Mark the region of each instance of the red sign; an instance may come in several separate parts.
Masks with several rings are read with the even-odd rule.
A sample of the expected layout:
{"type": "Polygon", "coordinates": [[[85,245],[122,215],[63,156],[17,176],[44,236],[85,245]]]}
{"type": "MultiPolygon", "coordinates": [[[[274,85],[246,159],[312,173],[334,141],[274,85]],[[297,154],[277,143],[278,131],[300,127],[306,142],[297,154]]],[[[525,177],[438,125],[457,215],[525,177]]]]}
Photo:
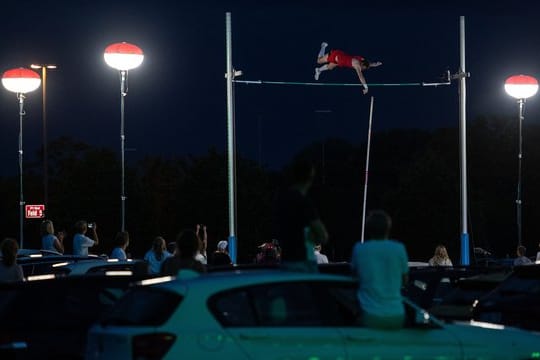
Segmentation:
{"type": "Polygon", "coordinates": [[[26,219],[32,218],[44,218],[45,214],[45,205],[25,205],[26,219]]]}

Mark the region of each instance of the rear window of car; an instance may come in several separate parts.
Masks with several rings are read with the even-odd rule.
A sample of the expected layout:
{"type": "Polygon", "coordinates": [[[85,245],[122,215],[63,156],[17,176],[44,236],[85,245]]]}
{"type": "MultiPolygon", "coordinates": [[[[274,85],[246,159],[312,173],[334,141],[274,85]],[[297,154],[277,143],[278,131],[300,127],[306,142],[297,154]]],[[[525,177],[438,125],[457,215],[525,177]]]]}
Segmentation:
{"type": "Polygon", "coordinates": [[[165,323],[169,319],[181,302],[183,298],[182,296],[173,292],[159,288],[147,287],[138,287],[129,291],[108,311],[101,317],[100,322],[103,326],[112,325],[147,326],[159,326],[165,323]]]}

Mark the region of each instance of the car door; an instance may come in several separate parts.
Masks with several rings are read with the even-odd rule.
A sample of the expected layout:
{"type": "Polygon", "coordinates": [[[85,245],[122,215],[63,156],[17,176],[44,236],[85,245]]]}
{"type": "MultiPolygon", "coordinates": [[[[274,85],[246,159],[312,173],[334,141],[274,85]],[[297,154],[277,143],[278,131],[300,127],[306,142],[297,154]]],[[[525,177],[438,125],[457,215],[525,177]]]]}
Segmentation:
{"type": "Polygon", "coordinates": [[[248,358],[263,359],[321,359],[345,359],[345,346],[343,338],[336,328],[326,326],[319,303],[315,297],[316,293],[310,283],[304,282],[282,282],[247,287],[216,295],[212,301],[212,308],[218,320],[234,340],[246,354],[248,358]]]}
{"type": "Polygon", "coordinates": [[[348,359],[376,359],[380,360],[391,359],[412,359],[416,360],[429,359],[443,359],[447,360],[456,359],[461,359],[460,343],[452,334],[439,324],[433,321],[426,312],[410,303],[406,303],[407,320],[404,328],[397,330],[377,330],[362,326],[360,317],[361,312],[356,296],[356,284],[343,282],[328,284],[319,288],[319,298],[324,300],[327,304],[326,308],[328,313],[333,313],[334,326],[338,326],[345,342],[348,359]]]}

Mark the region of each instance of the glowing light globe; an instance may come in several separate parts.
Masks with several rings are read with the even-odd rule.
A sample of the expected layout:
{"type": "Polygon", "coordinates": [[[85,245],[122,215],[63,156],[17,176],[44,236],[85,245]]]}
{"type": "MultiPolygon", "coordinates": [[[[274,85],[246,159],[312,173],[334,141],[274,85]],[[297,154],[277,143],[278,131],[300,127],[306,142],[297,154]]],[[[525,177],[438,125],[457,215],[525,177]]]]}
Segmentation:
{"type": "Polygon", "coordinates": [[[2,77],[2,85],[9,91],[17,93],[27,93],[35,90],[39,87],[41,83],[41,79],[39,74],[32,70],[23,68],[17,68],[5,71],[2,77]]]}
{"type": "Polygon", "coordinates": [[[106,47],[104,54],[104,59],[107,64],[113,68],[121,71],[125,71],[133,69],[139,66],[143,62],[144,56],[143,52],[138,46],[124,42],[112,44],[106,47]]]}
{"type": "Polygon", "coordinates": [[[505,82],[505,91],[511,96],[517,99],[525,99],[530,97],[536,94],[538,90],[538,81],[534,77],[525,75],[516,75],[508,78],[505,82]]]}

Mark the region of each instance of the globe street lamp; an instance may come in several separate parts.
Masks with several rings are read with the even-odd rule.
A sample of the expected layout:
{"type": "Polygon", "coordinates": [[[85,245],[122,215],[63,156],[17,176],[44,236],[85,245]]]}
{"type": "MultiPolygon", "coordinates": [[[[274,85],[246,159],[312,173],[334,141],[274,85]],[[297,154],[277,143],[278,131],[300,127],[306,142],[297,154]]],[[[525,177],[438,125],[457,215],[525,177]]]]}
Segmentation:
{"type": "Polygon", "coordinates": [[[112,44],[106,47],[104,54],[104,60],[109,66],[120,71],[120,78],[121,84],[120,88],[121,102],[121,127],[120,131],[121,145],[121,231],[125,231],[125,202],[126,198],[125,193],[125,145],[124,122],[124,98],[127,94],[127,89],[126,85],[127,81],[128,71],[137,67],[141,64],[144,58],[143,52],[138,46],[124,42],[112,44]]]}
{"type": "Polygon", "coordinates": [[[47,137],[47,123],[46,118],[47,114],[46,110],[47,86],[47,69],[56,69],[58,66],[51,64],[32,64],[29,66],[33,69],[41,69],[42,87],[42,112],[43,134],[43,179],[44,197],[44,201],[45,209],[48,209],[48,170],[47,137]]]}
{"type": "Polygon", "coordinates": [[[23,230],[24,220],[24,208],[23,183],[23,151],[22,147],[23,139],[23,128],[24,104],[25,94],[35,90],[40,86],[41,80],[40,75],[30,69],[20,68],[8,70],[2,75],[2,85],[9,91],[16,93],[19,101],[19,175],[20,185],[19,183],[20,195],[19,205],[20,213],[20,247],[23,248],[24,242],[23,230]]]}
{"type": "Polygon", "coordinates": [[[521,189],[522,185],[522,159],[523,155],[522,146],[522,123],[524,118],[523,113],[524,104],[526,99],[536,94],[538,90],[538,81],[533,77],[525,75],[516,75],[508,78],[505,82],[505,91],[511,96],[517,99],[519,104],[519,141],[518,164],[518,173],[517,196],[516,202],[517,210],[518,245],[522,245],[522,199],[521,201],[522,191],[521,189]]]}

